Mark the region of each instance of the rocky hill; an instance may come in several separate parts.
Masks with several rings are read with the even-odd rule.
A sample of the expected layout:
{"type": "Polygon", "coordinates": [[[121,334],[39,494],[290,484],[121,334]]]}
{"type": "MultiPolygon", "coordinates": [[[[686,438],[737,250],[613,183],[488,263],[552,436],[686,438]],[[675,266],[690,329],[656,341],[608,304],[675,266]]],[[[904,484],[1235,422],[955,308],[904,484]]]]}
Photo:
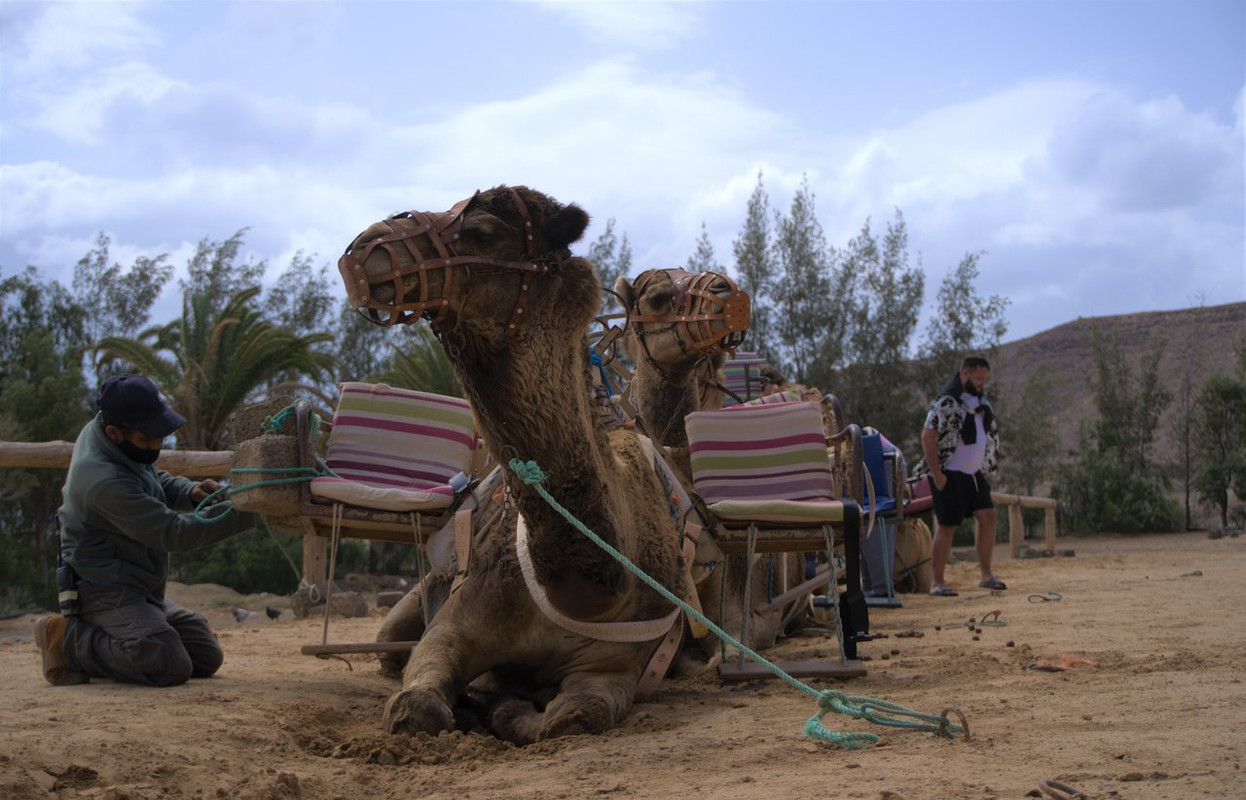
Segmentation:
{"type": "Polygon", "coordinates": [[[1132,370],[1137,375],[1142,358],[1159,357],[1158,375],[1174,398],[1160,419],[1156,437],[1156,456],[1175,463],[1180,441],[1177,425],[1183,410],[1181,399],[1188,376],[1195,393],[1207,375],[1235,370],[1234,348],[1246,342],[1246,302],[1207,307],[1078,319],[1027,338],[1002,345],[993,365],[992,380],[997,384],[1003,409],[1018,395],[1028,376],[1045,365],[1055,368],[1065,400],[1060,422],[1062,429],[1061,441],[1066,450],[1076,447],[1079,419],[1096,416],[1093,395],[1092,336],[1101,335],[1116,337],[1132,370]]]}

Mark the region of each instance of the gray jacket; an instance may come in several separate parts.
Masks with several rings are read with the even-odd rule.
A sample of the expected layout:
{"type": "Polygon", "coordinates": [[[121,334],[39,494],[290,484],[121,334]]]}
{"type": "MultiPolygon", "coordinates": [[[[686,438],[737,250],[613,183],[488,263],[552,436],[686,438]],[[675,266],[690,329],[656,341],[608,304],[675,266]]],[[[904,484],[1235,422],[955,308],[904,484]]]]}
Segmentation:
{"type": "Polygon", "coordinates": [[[257,525],[255,514],[232,512],[210,522],[198,521],[190,511],[195,507],[190,495],[197,482],[131,460],[106,435],[99,415],[83,428],[77,439],[63,490],[64,502],[60,510],[63,557],[81,579],[96,585],[132,587],[158,602],[164,599],[169,557],[167,553],[188,551],[225,539],[257,525]]]}

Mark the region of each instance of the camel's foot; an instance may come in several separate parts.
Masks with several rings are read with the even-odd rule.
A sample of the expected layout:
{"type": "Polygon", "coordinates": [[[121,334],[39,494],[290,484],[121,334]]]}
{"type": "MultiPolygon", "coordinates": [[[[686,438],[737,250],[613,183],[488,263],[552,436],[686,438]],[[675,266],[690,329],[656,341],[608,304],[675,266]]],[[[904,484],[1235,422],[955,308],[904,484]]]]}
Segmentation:
{"type": "Polygon", "coordinates": [[[422,732],[435,735],[441,732],[455,730],[455,721],[452,709],[434,694],[425,690],[403,690],[392,696],[386,706],[384,716],[385,729],[390,733],[415,733],[422,732]]]}
{"type": "Polygon", "coordinates": [[[600,734],[614,726],[615,721],[610,704],[606,698],[595,694],[560,695],[553,703],[548,706],[544,715],[544,723],[540,738],[545,739],[578,734],[600,734]]]}
{"type": "Polygon", "coordinates": [[[495,705],[490,715],[490,726],[499,737],[520,746],[530,744],[536,741],[578,734],[600,734],[613,727],[615,722],[610,703],[603,697],[591,694],[560,695],[542,713],[529,701],[517,698],[506,698],[495,705]]]}
{"type": "Polygon", "coordinates": [[[489,726],[498,737],[519,746],[534,743],[539,737],[543,714],[537,710],[531,701],[513,697],[508,697],[497,702],[489,713],[489,726]]]}

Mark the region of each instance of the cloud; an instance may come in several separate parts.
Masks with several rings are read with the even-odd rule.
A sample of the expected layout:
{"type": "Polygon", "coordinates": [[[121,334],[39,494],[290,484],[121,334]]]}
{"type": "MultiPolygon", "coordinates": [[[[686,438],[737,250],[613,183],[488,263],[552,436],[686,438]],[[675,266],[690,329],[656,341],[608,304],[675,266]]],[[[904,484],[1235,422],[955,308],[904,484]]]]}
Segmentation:
{"type": "Polygon", "coordinates": [[[1078,113],[1065,120],[1055,132],[1050,153],[1051,167],[1070,185],[1099,194],[1105,208],[1127,212],[1188,208],[1220,199],[1228,189],[1240,190],[1242,163],[1241,135],[1203,114],[1190,113],[1174,95],[1137,105],[1119,94],[1105,91],[1094,96],[1081,106],[1078,113]]]}
{"type": "Polygon", "coordinates": [[[34,104],[37,108],[30,122],[31,126],[48,132],[66,142],[90,145],[102,144],[102,129],[109,117],[127,109],[149,107],[180,85],[143,63],[132,62],[91,73],[78,83],[40,93],[34,104]]]}
{"type": "Polygon", "coordinates": [[[70,69],[80,69],[109,57],[134,53],[160,42],[159,33],[140,18],[146,4],[140,3],[73,2],[27,3],[9,2],[4,4],[5,18],[3,29],[4,70],[14,77],[31,80],[70,69]]]}
{"type": "MultiPolygon", "coordinates": [[[[1177,268],[1227,302],[1235,288],[1221,289],[1226,263],[1241,263],[1241,95],[1232,124],[1186,109],[1178,96],[1135,98],[1106,83],[1068,78],[1033,79],[915,116],[890,113],[882,125],[852,118],[850,108],[784,107],[768,94],[751,94],[731,72],[654,62],[624,51],[636,35],[658,44],[691,35],[699,8],[682,4],[558,4],[539,7],[576,25],[604,29],[621,53],[575,51],[566,69],[542,63],[541,80],[496,73],[496,64],[449,64],[454,80],[405,95],[403,75],[388,71],[353,90],[342,76],[330,91],[320,64],[268,72],[295,59],[308,37],[282,29],[279,58],[256,63],[257,77],[197,68],[205,53],[256,26],[250,5],[230,5],[227,28],[169,37],[193,55],[181,65],[144,50],[156,35],[139,23],[119,26],[78,73],[61,61],[52,83],[32,79],[6,89],[0,267],[73,265],[103,229],[113,236],[115,256],[189,253],[200,238],[222,239],[249,225],[246,246],[278,272],[299,249],[332,263],[351,236],[386,214],[410,208],[442,210],[473,191],[500,183],[529,185],[583,206],[594,216],[583,250],[612,217],[633,248],[636,268],[680,265],[691,255],[704,221],[718,260],[727,265],[760,171],[774,211],[784,212],[807,175],[829,244],[841,246],[872,216],[876,233],[899,207],[906,217],[914,259],[923,258],[929,293],[966,252],[982,251],[982,291],[1014,298],[1009,315],[1026,334],[1056,307],[1086,314],[1085,298],[1110,296],[1137,309],[1141,292],[1163,301],[1163,291],[1129,285],[1131,269],[1159,275],[1177,268]],[[52,134],[35,143],[9,135],[34,123],[52,134]]],[[[50,11],[21,20],[20,31],[48,30],[50,11]]],[[[33,63],[30,45],[4,56],[33,63]]],[[[349,38],[348,56],[359,55],[359,42],[349,38]]],[[[417,88],[436,72],[418,72],[417,88]]],[[[6,4],[5,45],[12,39],[6,4]]],[[[556,25],[542,35],[565,38],[556,25]]]]}
{"type": "Polygon", "coordinates": [[[537,5],[549,12],[556,14],[589,32],[597,41],[639,49],[662,49],[696,33],[699,16],[692,2],[621,2],[617,0],[538,0],[537,5]]]}

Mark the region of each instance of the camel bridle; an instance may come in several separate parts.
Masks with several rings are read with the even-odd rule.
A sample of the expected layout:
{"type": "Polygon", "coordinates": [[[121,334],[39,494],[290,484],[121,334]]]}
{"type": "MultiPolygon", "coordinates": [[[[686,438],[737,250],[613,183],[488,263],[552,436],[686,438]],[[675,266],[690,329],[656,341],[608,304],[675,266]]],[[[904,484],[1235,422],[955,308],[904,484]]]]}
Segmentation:
{"type": "MultiPolygon", "coordinates": [[[[462,226],[464,212],[474,197],[458,202],[449,211],[431,213],[411,211],[391,215],[384,220],[391,232],[369,240],[360,247],[357,237],[339,259],[338,266],[351,304],[370,321],[388,327],[397,324],[410,324],[426,318],[435,327],[448,310],[455,266],[494,266],[543,276],[557,269],[557,262],[537,257],[533,223],[525,203],[515,189],[509,189],[523,220],[526,260],[516,261],[473,255],[460,255],[456,249],[462,226]],[[369,275],[363,266],[378,248],[387,254],[390,270],[369,275]],[[437,270],[444,274],[439,296],[431,298],[427,274],[437,270]],[[415,275],[419,285],[419,298],[412,300],[405,297],[404,278],[415,275]],[[376,287],[393,283],[394,299],[387,301],[375,298],[376,287]],[[416,242],[423,237],[429,242],[431,254],[426,256],[416,242]],[[398,262],[403,248],[414,262],[404,267],[398,262]]],[[[524,275],[505,333],[513,333],[522,317],[531,285],[531,277],[524,275]]]]}
{"type": "Polygon", "coordinates": [[[629,314],[628,319],[642,345],[647,359],[656,367],[648,350],[646,336],[674,329],[681,347],[690,348],[702,357],[714,356],[725,351],[732,352],[742,343],[749,327],[750,299],[728,276],[713,272],[689,273],[682,269],[675,268],[654,271],[634,287],[634,296],[639,300],[659,273],[667,273],[672,285],[671,312],[663,314],[629,314]],[[726,282],[727,292],[722,296],[711,288],[719,280],[726,282]],[[663,325],[658,328],[646,328],[645,323],[663,325]],[[721,323],[721,328],[715,330],[715,323],[721,323]]]}

